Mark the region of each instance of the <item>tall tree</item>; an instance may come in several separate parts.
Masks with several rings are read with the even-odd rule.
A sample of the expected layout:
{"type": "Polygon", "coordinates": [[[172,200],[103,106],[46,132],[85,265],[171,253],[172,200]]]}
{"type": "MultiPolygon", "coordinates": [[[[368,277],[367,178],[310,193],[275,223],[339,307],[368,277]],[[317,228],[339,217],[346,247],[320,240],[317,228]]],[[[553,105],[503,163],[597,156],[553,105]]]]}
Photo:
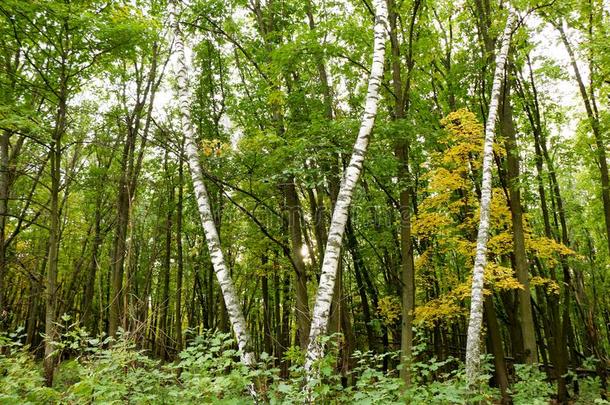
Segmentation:
{"type": "Polygon", "coordinates": [[[510,44],[510,39],[515,19],[514,13],[510,11],[508,17],[501,41],[501,47],[496,57],[496,64],[485,131],[482,174],[480,210],[480,216],[476,247],[476,252],[472,277],[470,314],[468,326],[466,354],[466,373],[469,384],[474,387],[478,382],[480,367],[480,351],[481,329],[483,314],[483,298],[484,272],[487,261],[487,244],[489,237],[489,228],[490,208],[492,192],[492,179],[493,147],[497,114],[501,88],[510,44]]]}
{"type": "MultiPolygon", "coordinates": [[[[411,383],[409,362],[411,361],[413,336],[413,312],[415,308],[415,269],[411,227],[411,215],[412,199],[417,198],[413,194],[413,190],[409,168],[409,157],[410,143],[405,139],[399,139],[393,149],[399,165],[398,176],[401,186],[399,197],[400,232],[401,272],[402,295],[401,334],[401,357],[402,367],[400,373],[406,387],[411,383]]],[[[406,76],[404,87],[402,74],[399,35],[400,28],[397,24],[399,11],[396,2],[392,0],[388,2],[389,8],[390,41],[391,45],[392,86],[394,98],[393,119],[397,121],[404,120],[409,110],[415,62],[413,52],[416,33],[415,29],[421,7],[421,1],[414,0],[408,26],[406,61],[406,76]]]]}
{"type": "MultiPolygon", "coordinates": [[[[120,325],[127,330],[129,315],[125,304],[129,297],[129,285],[124,283],[126,258],[129,249],[128,236],[128,227],[132,219],[131,214],[136,194],[137,186],[152,122],[155,96],[163,77],[159,61],[160,57],[159,45],[156,41],[144,48],[141,53],[133,55],[121,64],[119,75],[122,89],[120,100],[121,109],[124,113],[117,129],[123,138],[122,142],[123,146],[121,158],[121,175],[119,180],[117,196],[117,223],[115,229],[113,252],[111,294],[108,333],[114,337],[120,325]],[[130,99],[128,88],[132,83],[124,79],[132,74],[135,85],[134,101],[130,99]]],[[[132,279],[132,274],[127,274],[127,280],[132,279]]]]}
{"type": "MultiPolygon", "coordinates": [[[[62,168],[62,160],[66,148],[65,139],[69,132],[69,102],[78,92],[93,70],[110,51],[127,45],[130,41],[117,41],[118,35],[107,25],[110,8],[100,13],[93,19],[90,10],[95,8],[95,2],[83,4],[69,1],[54,1],[43,4],[28,4],[11,1],[8,8],[3,7],[2,12],[8,19],[18,46],[25,51],[23,55],[29,70],[41,83],[40,89],[46,103],[46,116],[50,121],[48,139],[42,141],[48,148],[50,178],[48,212],[48,250],[44,293],[45,297],[45,342],[44,373],[47,384],[52,385],[56,354],[52,343],[57,337],[56,319],[57,313],[59,260],[62,230],[65,223],[61,216],[67,212],[63,209],[68,196],[68,184],[73,170],[62,168]],[[90,35],[92,27],[98,28],[93,30],[94,34],[90,35]]],[[[123,29],[122,24],[117,30],[123,29]]]]}
{"type": "Polygon", "coordinates": [[[199,160],[196,136],[190,117],[190,102],[188,94],[188,70],[183,39],[183,34],[179,24],[177,5],[173,1],[171,5],[172,22],[174,34],[174,49],[178,56],[177,87],[178,96],[180,103],[180,119],[181,127],[184,132],[186,157],[190,171],[198,209],[208,248],[216,276],[218,280],[232,327],[236,337],[241,358],[243,363],[249,366],[254,365],[254,356],[251,351],[250,340],[240,302],[224,258],[207,191],[203,178],[202,168],[199,160]]]}
{"type": "Polygon", "coordinates": [[[360,129],[350,161],[345,171],[331,220],[318,290],[314,307],[305,365],[306,372],[310,373],[315,363],[323,354],[323,347],[320,338],[326,331],[335,284],[335,280],[339,263],[343,236],[347,222],[349,209],[355,187],[362,170],[364,160],[377,111],[379,91],[384,69],[385,43],[387,35],[387,8],[385,0],[375,0],[374,4],[375,10],[374,43],[371,71],[368,83],[368,87],[360,129]]]}
{"type": "MultiPolygon", "coordinates": [[[[600,119],[595,92],[592,87],[588,92],[587,87],[581,74],[573,47],[567,36],[563,25],[563,21],[554,21],[553,23],[560,34],[560,38],[568,53],[570,61],[585,109],[590,126],[594,135],[595,149],[595,153],[600,174],[601,184],[601,193],[603,205],[605,227],[606,231],[607,246],[610,255],[610,178],[607,159],[606,146],[603,135],[603,128],[600,119]]],[[[592,74],[594,68],[591,63],[589,66],[592,74]]]]}

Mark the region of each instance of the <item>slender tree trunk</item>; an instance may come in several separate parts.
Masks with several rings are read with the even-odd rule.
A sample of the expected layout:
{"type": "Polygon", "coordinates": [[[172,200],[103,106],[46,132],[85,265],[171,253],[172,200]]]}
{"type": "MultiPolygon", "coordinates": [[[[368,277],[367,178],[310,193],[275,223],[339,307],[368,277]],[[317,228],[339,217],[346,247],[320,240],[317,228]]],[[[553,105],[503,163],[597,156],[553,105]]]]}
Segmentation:
{"type": "Polygon", "coordinates": [[[315,362],[323,356],[323,348],[319,338],[326,331],[341,248],[344,233],[349,209],[354,189],[361,172],[364,159],[377,110],[379,88],[383,75],[387,21],[387,13],[385,0],[374,0],[376,13],[375,24],[375,36],[373,56],[373,61],[365,105],[365,109],[359,133],[349,165],[346,170],[340,189],[331,222],[318,291],[314,308],[305,366],[306,374],[310,377],[310,373],[315,362]]]}
{"type": "Polygon", "coordinates": [[[98,267],[98,261],[99,249],[102,243],[101,220],[101,198],[98,198],[96,205],[95,216],[93,244],[91,250],[91,255],[88,272],[86,277],[81,308],[82,317],[81,321],[84,326],[90,329],[90,331],[94,332],[94,326],[90,321],[93,314],[93,300],[95,285],[96,275],[98,267]]]}
{"type": "Polygon", "coordinates": [[[492,295],[489,295],[484,298],[484,308],[486,321],[489,333],[489,338],[491,349],[494,359],[494,366],[496,382],[501,391],[502,397],[502,403],[510,403],[510,400],[508,392],[508,378],[503,346],[500,327],[497,318],[492,295]]]}
{"type": "Polygon", "coordinates": [[[168,342],[169,334],[168,328],[169,324],[168,321],[170,289],[171,257],[173,217],[174,193],[174,188],[168,166],[168,153],[166,150],[165,155],[165,170],[166,180],[168,184],[167,189],[165,232],[165,245],[164,264],[162,268],[162,295],[160,305],[159,325],[158,332],[157,355],[163,359],[168,359],[168,342]]]}
{"type": "Polygon", "coordinates": [[[348,248],[351,254],[354,268],[354,273],[361,302],[364,323],[367,335],[368,349],[376,351],[377,348],[375,342],[375,333],[370,323],[372,319],[368,300],[365,287],[363,281],[362,273],[366,271],[364,261],[361,256],[350,216],[348,219],[346,230],[346,235],[348,248]]]}
{"type": "MultiPolygon", "coordinates": [[[[394,152],[398,162],[398,177],[401,184],[399,199],[400,223],[400,236],[402,300],[401,327],[401,365],[400,376],[407,388],[411,384],[410,365],[412,353],[413,327],[413,312],[415,308],[415,271],[411,231],[411,210],[412,188],[410,184],[409,159],[409,142],[405,139],[399,139],[395,145],[394,152]]],[[[393,120],[403,120],[410,104],[411,78],[415,63],[413,56],[413,45],[416,22],[421,4],[419,0],[414,1],[409,26],[406,56],[407,68],[404,91],[400,60],[400,46],[398,38],[397,15],[397,6],[395,0],[389,0],[388,7],[392,61],[392,82],[394,94],[393,120]]]]}
{"type": "Polygon", "coordinates": [[[5,300],[5,290],[6,292],[5,280],[7,269],[5,246],[6,232],[6,221],[8,210],[9,174],[9,158],[10,132],[4,129],[0,138],[0,331],[4,330],[9,317],[9,312],[5,300]]]}
{"type": "Polygon", "coordinates": [[[521,204],[521,197],[519,179],[519,154],[517,148],[516,136],[513,121],[513,112],[510,97],[511,80],[505,80],[502,108],[501,129],[505,139],[505,146],[507,153],[507,167],[506,172],[509,191],[509,204],[511,212],[514,262],[517,278],[524,288],[517,290],[520,320],[519,324],[522,333],[525,363],[532,364],[537,362],[537,350],[531,303],[531,294],[529,284],[528,264],[525,245],[525,234],[523,226],[523,210],[521,204]]]}
{"type": "Polygon", "coordinates": [[[57,337],[56,318],[58,262],[60,239],[60,225],[59,196],[61,176],[61,140],[66,128],[67,100],[67,83],[65,77],[62,79],[57,116],[56,127],[54,131],[50,154],[51,174],[51,188],[49,242],[49,249],[47,275],[45,285],[45,300],[46,304],[45,315],[45,345],[43,366],[45,381],[48,387],[52,386],[54,373],[55,355],[53,344],[57,337]]]}
{"type": "MultiPolygon", "coordinates": [[[[127,183],[125,178],[125,174],[123,174],[119,184],[118,207],[118,216],[115,234],[111,270],[111,298],[108,321],[108,335],[115,336],[117,332],[121,315],[121,309],[123,282],[123,276],[125,256],[125,241],[126,239],[129,204],[128,200],[127,183]]],[[[122,166],[126,164],[128,146],[126,143],[123,155],[123,161],[122,166]]]]}
{"type": "Polygon", "coordinates": [[[282,187],[286,201],[286,209],[288,216],[288,226],[291,244],[291,254],[294,264],[296,280],[296,307],[295,305],[298,338],[301,349],[306,349],[309,335],[310,318],[308,302],[307,281],[306,269],[301,250],[303,246],[300,216],[301,207],[292,175],[282,187]]]}
{"type": "MultiPolygon", "coordinates": [[[[261,277],[261,283],[263,303],[263,340],[264,344],[263,351],[270,355],[272,354],[272,345],[271,322],[271,313],[269,301],[269,296],[268,277],[266,273],[261,277]]],[[[268,258],[265,253],[262,258],[261,263],[263,267],[267,265],[268,261],[268,258]]]]}
{"type": "MultiPolygon", "coordinates": [[[[290,326],[289,328],[290,320],[291,305],[290,294],[290,274],[284,274],[281,288],[282,292],[281,317],[281,322],[279,330],[278,347],[278,352],[277,357],[281,359],[280,370],[280,376],[286,379],[289,375],[289,368],[290,364],[289,360],[284,358],[284,354],[290,345],[290,326]]],[[[281,286],[276,286],[278,293],[281,286]]],[[[278,275],[277,281],[279,282],[280,278],[278,275]]],[[[277,296],[279,299],[279,294],[277,296]]]]}
{"type": "Polygon", "coordinates": [[[235,334],[242,362],[249,366],[254,366],[254,357],[250,347],[250,338],[246,326],[245,318],[235,288],[224,259],[219,237],[214,220],[208,194],[203,178],[202,169],[197,150],[196,134],[191,122],[190,113],[190,102],[188,94],[188,71],[182,34],[179,25],[175,1],[172,6],[174,37],[174,48],[178,58],[177,86],[180,105],[181,119],[181,126],[185,135],[185,152],[190,171],[198,209],[213,267],[218,280],[233,330],[235,334]]]}
{"type": "Polygon", "coordinates": [[[606,150],[599,118],[596,107],[594,93],[588,93],[581,75],[574,52],[561,23],[555,25],[570,57],[570,59],[589,121],[593,132],[596,149],[596,155],[600,172],[601,182],[601,190],[608,248],[610,253],[610,180],[606,155],[606,150]]]}
{"type": "Polygon", "coordinates": [[[492,178],[493,146],[495,131],[495,126],[503,74],[509,49],[511,32],[514,20],[514,14],[510,12],[508,18],[501,43],[501,48],[496,60],[496,64],[485,135],[483,160],[480,211],[480,218],[477,238],[476,251],[471,291],[471,306],[467,337],[466,358],[466,373],[469,384],[473,387],[477,386],[480,370],[480,351],[481,329],[483,314],[483,297],[484,271],[487,261],[487,244],[489,237],[489,229],[490,207],[492,192],[492,178]]]}
{"type": "Polygon", "coordinates": [[[182,318],[182,303],[183,267],[183,248],[182,239],[183,217],[183,186],[184,182],[183,167],[183,145],[181,145],[178,170],[178,197],[176,209],[176,247],[177,263],[176,286],[175,330],[176,350],[178,353],[182,351],[183,347],[182,318]]]}

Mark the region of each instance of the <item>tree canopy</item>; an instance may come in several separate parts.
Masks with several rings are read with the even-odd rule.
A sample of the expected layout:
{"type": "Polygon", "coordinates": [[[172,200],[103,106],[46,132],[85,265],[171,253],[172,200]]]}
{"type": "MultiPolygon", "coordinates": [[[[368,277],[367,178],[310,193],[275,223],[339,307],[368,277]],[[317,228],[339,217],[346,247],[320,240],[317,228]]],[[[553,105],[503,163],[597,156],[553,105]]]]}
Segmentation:
{"type": "Polygon", "coordinates": [[[458,0],[300,0],[4,0],[0,5],[0,403],[72,403],[87,402],[188,403],[221,401],[409,403],[603,403],[607,400],[610,333],[610,180],[608,170],[610,127],[610,5],[607,0],[458,0]]]}

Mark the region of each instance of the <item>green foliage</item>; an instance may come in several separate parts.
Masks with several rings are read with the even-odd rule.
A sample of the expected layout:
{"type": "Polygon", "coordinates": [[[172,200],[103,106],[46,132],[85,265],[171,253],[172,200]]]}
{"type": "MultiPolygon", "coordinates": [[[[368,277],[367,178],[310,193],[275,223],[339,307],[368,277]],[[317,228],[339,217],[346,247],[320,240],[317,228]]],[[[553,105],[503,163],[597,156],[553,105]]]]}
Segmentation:
{"type": "Polygon", "coordinates": [[[551,384],[546,381],[546,375],[535,365],[515,364],[515,370],[517,377],[517,381],[513,384],[512,393],[513,400],[515,405],[541,405],[548,404],[554,390],[551,384]]]}
{"type": "Polygon", "coordinates": [[[417,362],[412,364],[412,373],[416,383],[405,391],[405,398],[409,403],[445,404],[493,403],[499,396],[498,390],[490,387],[488,383],[492,373],[492,366],[489,357],[483,357],[479,388],[475,392],[468,386],[463,365],[454,358],[450,357],[440,362],[433,357],[429,362],[417,362]]]}
{"type": "Polygon", "coordinates": [[[253,383],[255,375],[251,374],[247,367],[240,363],[238,353],[233,347],[232,335],[219,333],[198,336],[192,344],[180,354],[180,362],[175,366],[171,366],[176,370],[181,370],[179,381],[181,386],[172,389],[169,394],[173,403],[236,403],[247,401],[247,394],[243,388],[253,383]]]}
{"type": "Polygon", "coordinates": [[[600,378],[596,376],[594,377],[590,377],[582,378],[578,380],[579,386],[579,393],[574,403],[583,405],[588,404],[610,404],[610,402],[601,398],[600,399],[601,385],[600,378]]]}
{"type": "MultiPolygon", "coordinates": [[[[579,388],[578,393],[575,397],[575,403],[584,405],[587,404],[609,404],[610,402],[601,398],[600,395],[602,392],[602,384],[599,376],[585,375],[587,376],[579,376],[570,371],[568,373],[571,378],[576,379],[579,388]]],[[[599,361],[590,356],[583,363],[583,367],[586,369],[592,370],[596,369],[599,361]]]]}
{"type": "MultiPolygon", "coordinates": [[[[179,355],[180,360],[174,363],[162,364],[138,350],[132,337],[124,333],[116,340],[91,339],[83,331],[69,332],[63,335],[67,341],[56,346],[72,346],[77,357],[62,362],[59,366],[53,388],[44,388],[40,367],[29,353],[14,341],[16,336],[0,338],[0,388],[0,403],[62,404],[89,403],[121,404],[126,403],[151,404],[163,403],[182,404],[218,403],[223,404],[239,404],[251,402],[248,387],[255,387],[260,399],[271,404],[291,404],[305,401],[307,393],[303,386],[303,364],[297,361],[291,368],[289,379],[280,379],[278,369],[272,367],[274,358],[262,353],[255,369],[249,369],[242,364],[229,334],[207,332],[197,338],[179,355]]],[[[496,391],[488,388],[474,394],[467,387],[461,366],[454,358],[443,361],[417,362],[411,365],[415,384],[405,390],[395,371],[383,372],[383,361],[397,362],[398,352],[380,354],[356,351],[353,357],[354,367],[345,376],[350,384],[346,387],[342,386],[341,375],[334,371],[338,351],[331,348],[328,355],[318,365],[320,376],[310,380],[312,396],[317,403],[398,404],[406,402],[439,404],[450,403],[464,403],[475,400],[487,403],[498,396],[496,391]]],[[[489,378],[489,366],[481,380],[489,378]]]]}
{"type": "Polygon", "coordinates": [[[96,350],[89,356],[81,360],[80,380],[69,388],[65,394],[65,399],[69,402],[81,403],[90,401],[117,404],[132,401],[136,403],[162,403],[170,399],[166,386],[176,381],[174,376],[161,366],[158,361],[150,359],[142,351],[136,350],[134,342],[126,338],[122,338],[111,344],[110,348],[96,350]]]}
{"type": "Polygon", "coordinates": [[[18,333],[8,335],[0,335],[0,404],[34,404],[51,402],[57,397],[57,393],[53,390],[43,386],[42,370],[37,365],[32,355],[28,350],[15,340],[18,336],[18,333]]]}
{"type": "MultiPolygon", "coordinates": [[[[255,386],[264,402],[297,403],[305,401],[303,351],[294,345],[294,270],[290,259],[295,253],[287,226],[283,183],[295,182],[306,256],[308,301],[312,302],[334,196],[358,130],[371,55],[372,23],[371,2],[210,0],[185,2],[180,19],[192,60],[189,78],[191,122],[197,128],[199,152],[231,276],[244,299],[254,351],[260,352],[264,337],[290,335],[281,343],[283,360],[262,355],[255,371],[243,367],[229,335],[207,334],[192,340],[173,365],[152,360],[160,341],[125,335],[114,341],[93,338],[75,322],[84,322],[94,335],[105,328],[107,308],[113,302],[110,270],[124,252],[126,283],[123,313],[136,316],[145,333],[182,341],[173,324],[160,325],[160,309],[183,312],[163,315],[194,330],[217,326],[221,307],[186,164],[178,185],[180,127],[175,100],[168,95],[176,78],[167,0],[104,1],[4,0],[0,2],[0,134],[7,139],[8,168],[7,211],[2,217],[6,260],[0,268],[8,319],[0,307],[0,327],[27,324],[33,347],[44,323],[51,177],[48,147],[55,129],[62,129],[60,195],[62,219],[56,300],[61,311],[80,315],[59,319],[60,340],[53,345],[58,362],[53,388],[43,388],[39,347],[27,350],[6,335],[0,344],[0,403],[249,403],[248,385],[255,386]],[[121,236],[117,196],[123,180],[131,184],[127,232],[121,236]],[[168,190],[180,187],[184,195],[182,229],[177,228],[177,207],[168,190]],[[184,244],[183,286],[176,282],[178,248],[174,236],[184,244]],[[57,109],[60,98],[67,98],[67,127],[58,124],[57,109]],[[290,365],[288,378],[278,378],[280,360],[290,365]],[[262,276],[269,283],[266,309],[260,287],[262,276]],[[168,151],[168,169],[164,171],[163,154],[168,151]],[[165,275],[170,275],[167,291],[162,287],[165,275]]],[[[345,248],[342,284],[355,335],[350,370],[339,376],[336,346],[317,366],[319,376],[311,380],[312,395],[321,403],[443,403],[488,402],[498,396],[489,386],[487,368],[475,397],[466,385],[459,361],[432,357],[458,352],[467,317],[477,225],[483,132],[494,58],[484,42],[487,34],[495,50],[508,13],[502,2],[481,3],[395,1],[398,44],[388,42],[380,105],[363,175],[354,195],[351,217],[356,244],[345,248]],[[411,191],[411,226],[416,274],[416,323],[431,348],[419,352],[411,365],[414,385],[404,392],[396,373],[396,353],[366,353],[388,336],[392,348],[399,340],[401,315],[399,272],[401,261],[400,191],[411,191]],[[404,117],[395,116],[394,61],[401,67],[404,117]],[[401,175],[396,144],[408,142],[408,175],[401,175]],[[354,253],[359,253],[362,282],[357,285],[354,253]]],[[[514,0],[523,24],[513,33],[509,81],[521,174],[519,178],[533,299],[543,311],[535,318],[545,337],[555,336],[564,313],[571,315],[576,352],[608,354],[607,307],[609,261],[595,137],[581,105],[571,66],[555,54],[551,22],[563,22],[585,77],[588,96],[596,101],[603,143],[608,146],[610,78],[610,51],[604,2],[565,0],[550,5],[530,0],[514,0]],[[550,232],[544,231],[541,208],[549,210],[550,232]],[[561,243],[562,213],[570,242],[561,243]],[[586,347],[592,327],[599,348],[586,347]]],[[[486,291],[493,296],[507,357],[516,357],[512,298],[523,287],[514,276],[511,256],[514,250],[504,167],[507,154],[498,133],[486,291]]],[[[550,386],[536,369],[519,368],[513,390],[515,401],[548,400],[550,386]]],[[[601,381],[596,377],[579,378],[580,392],[570,392],[578,403],[600,402],[601,381]]],[[[556,365],[550,342],[540,347],[556,365]]]]}
{"type": "MultiPolygon", "coordinates": [[[[168,403],[177,404],[242,404],[251,402],[248,387],[255,387],[261,401],[271,404],[304,403],[308,393],[303,386],[304,376],[302,352],[294,348],[287,357],[293,360],[289,378],[280,379],[278,369],[273,367],[274,358],[263,353],[254,369],[249,369],[241,363],[230,334],[207,332],[195,338],[174,363],[163,364],[137,349],[133,337],[123,333],[117,340],[91,338],[82,329],[70,327],[55,346],[65,351],[69,346],[74,357],[61,362],[57,369],[53,388],[44,387],[41,366],[29,351],[19,343],[20,331],[9,335],[0,335],[0,404],[65,404],[88,403],[120,404],[127,403],[150,404],[168,403]]],[[[355,351],[352,360],[353,368],[343,376],[348,380],[348,386],[344,387],[341,380],[342,376],[334,371],[338,353],[336,345],[337,336],[332,336],[327,342],[331,347],[328,354],[318,364],[320,375],[310,381],[311,394],[317,403],[346,404],[467,404],[472,403],[491,404],[499,399],[499,390],[489,387],[488,382],[492,374],[492,362],[489,356],[484,357],[479,389],[474,392],[468,387],[462,364],[455,358],[414,362],[410,365],[413,384],[406,389],[396,370],[383,372],[383,361],[397,362],[399,352],[379,353],[355,351]]],[[[516,379],[510,391],[514,404],[547,404],[552,397],[553,387],[537,366],[515,364],[516,379]]],[[[600,399],[600,381],[598,377],[578,378],[580,390],[575,399],[577,404],[604,404],[609,402],[600,399]]],[[[424,342],[414,348],[414,356],[420,356],[425,348],[424,342]]]]}

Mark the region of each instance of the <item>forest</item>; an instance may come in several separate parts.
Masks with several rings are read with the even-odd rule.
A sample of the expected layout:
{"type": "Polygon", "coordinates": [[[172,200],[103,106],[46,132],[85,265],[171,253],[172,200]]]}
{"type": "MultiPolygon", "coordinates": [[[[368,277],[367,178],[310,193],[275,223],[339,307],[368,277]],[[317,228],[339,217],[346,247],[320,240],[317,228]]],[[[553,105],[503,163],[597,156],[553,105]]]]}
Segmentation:
{"type": "Polygon", "coordinates": [[[597,0],[1,0],[0,5],[0,404],[345,404],[610,404],[610,182],[607,156],[610,152],[610,1],[597,0]]]}

